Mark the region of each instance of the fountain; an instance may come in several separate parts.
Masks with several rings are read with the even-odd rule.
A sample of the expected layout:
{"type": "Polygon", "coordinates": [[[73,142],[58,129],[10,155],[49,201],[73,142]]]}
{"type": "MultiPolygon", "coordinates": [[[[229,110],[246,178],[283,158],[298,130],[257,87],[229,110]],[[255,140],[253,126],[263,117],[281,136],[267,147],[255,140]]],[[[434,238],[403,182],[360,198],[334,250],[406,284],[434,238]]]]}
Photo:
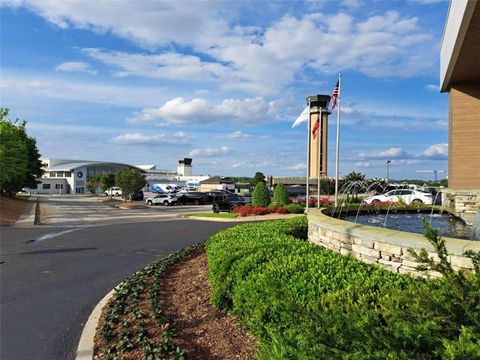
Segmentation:
{"type": "MultiPolygon", "coordinates": [[[[342,201],[330,211],[330,216],[355,223],[396,230],[423,234],[424,230],[422,219],[425,217],[429,218],[431,224],[442,236],[460,239],[476,240],[480,240],[480,215],[477,214],[478,219],[475,227],[466,225],[463,220],[447,212],[443,204],[440,208],[433,206],[431,208],[421,209],[409,208],[405,205],[403,209],[396,208],[392,202],[386,209],[367,207],[362,202],[354,212],[350,211],[350,203],[342,201]]],[[[340,194],[352,194],[352,189],[358,193],[369,194],[374,187],[385,189],[385,185],[378,181],[373,183],[366,181],[352,181],[344,184],[339,191],[340,194]]],[[[436,193],[433,204],[436,204],[440,193],[436,193]]]]}

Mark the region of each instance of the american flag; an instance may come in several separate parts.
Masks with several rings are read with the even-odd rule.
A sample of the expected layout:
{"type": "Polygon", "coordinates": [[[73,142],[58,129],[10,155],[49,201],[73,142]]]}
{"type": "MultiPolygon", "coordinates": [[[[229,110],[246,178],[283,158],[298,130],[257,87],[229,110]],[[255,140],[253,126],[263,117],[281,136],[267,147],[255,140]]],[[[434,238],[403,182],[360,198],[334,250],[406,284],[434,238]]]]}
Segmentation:
{"type": "Polygon", "coordinates": [[[313,139],[315,140],[318,133],[320,126],[320,122],[318,118],[314,125],[312,131],[313,139]]]}
{"type": "Polygon", "coordinates": [[[331,98],[332,100],[332,105],[331,109],[334,109],[336,107],[337,99],[340,90],[339,89],[339,80],[337,80],[337,82],[332,92],[331,98]]]}

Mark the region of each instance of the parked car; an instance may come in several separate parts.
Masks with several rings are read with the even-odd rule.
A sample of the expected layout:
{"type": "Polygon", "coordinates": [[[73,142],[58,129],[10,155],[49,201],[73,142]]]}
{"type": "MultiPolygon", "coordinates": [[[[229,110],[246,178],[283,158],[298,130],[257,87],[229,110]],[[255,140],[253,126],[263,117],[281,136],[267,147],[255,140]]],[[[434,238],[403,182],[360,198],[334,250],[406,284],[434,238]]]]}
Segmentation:
{"type": "Polygon", "coordinates": [[[242,196],[246,202],[248,204],[252,202],[252,194],[248,193],[244,194],[242,194],[242,196]]]}
{"type": "Polygon", "coordinates": [[[214,213],[225,212],[232,212],[238,206],[242,206],[247,204],[244,198],[236,194],[230,194],[223,194],[215,196],[213,203],[212,209],[214,213]]]}
{"type": "Polygon", "coordinates": [[[165,206],[174,205],[177,203],[177,198],[175,195],[171,194],[158,194],[158,195],[146,199],[146,203],[148,206],[157,205],[161,204],[165,206]]]}
{"type": "Polygon", "coordinates": [[[400,201],[400,199],[408,205],[412,204],[416,204],[420,205],[423,204],[432,205],[433,201],[432,194],[426,191],[420,190],[398,189],[400,190],[392,190],[384,194],[372,196],[368,197],[364,199],[364,203],[369,204],[377,204],[386,202],[390,202],[392,203],[400,201]]]}
{"type": "Polygon", "coordinates": [[[131,196],[131,200],[134,201],[140,201],[144,200],[144,195],[143,191],[138,191],[134,192],[131,196]]]}
{"type": "Polygon", "coordinates": [[[204,204],[205,202],[205,197],[204,193],[200,192],[195,192],[192,191],[188,192],[184,192],[177,194],[178,198],[178,203],[181,204],[193,204],[197,205],[204,204]]]}
{"type": "Polygon", "coordinates": [[[204,202],[207,204],[213,204],[215,197],[220,196],[226,194],[231,194],[233,193],[227,190],[212,190],[210,191],[202,193],[204,194],[204,202]]]}
{"type": "Polygon", "coordinates": [[[123,195],[122,190],[118,187],[113,187],[109,188],[104,192],[105,196],[121,196],[123,195]]]}

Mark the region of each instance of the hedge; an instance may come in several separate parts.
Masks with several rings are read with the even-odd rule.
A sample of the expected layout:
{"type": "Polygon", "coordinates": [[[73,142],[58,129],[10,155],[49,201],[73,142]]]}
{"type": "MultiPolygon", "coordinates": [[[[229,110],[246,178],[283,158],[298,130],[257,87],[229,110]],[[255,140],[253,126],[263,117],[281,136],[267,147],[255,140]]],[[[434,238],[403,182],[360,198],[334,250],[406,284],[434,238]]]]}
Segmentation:
{"type": "Polygon", "coordinates": [[[443,280],[427,280],[392,273],[378,266],[369,265],[352,258],[301,240],[306,238],[307,220],[303,217],[290,220],[241,225],[214,235],[207,243],[209,278],[212,288],[211,300],[214,305],[232,312],[241,324],[260,340],[261,349],[257,357],[267,359],[399,359],[470,358],[474,355],[480,355],[480,345],[476,339],[478,329],[458,316],[453,323],[435,309],[443,307],[448,310],[449,289],[443,280]],[[428,294],[432,303],[427,306],[421,302],[428,294]],[[438,294],[433,300],[431,294],[438,294]]]}

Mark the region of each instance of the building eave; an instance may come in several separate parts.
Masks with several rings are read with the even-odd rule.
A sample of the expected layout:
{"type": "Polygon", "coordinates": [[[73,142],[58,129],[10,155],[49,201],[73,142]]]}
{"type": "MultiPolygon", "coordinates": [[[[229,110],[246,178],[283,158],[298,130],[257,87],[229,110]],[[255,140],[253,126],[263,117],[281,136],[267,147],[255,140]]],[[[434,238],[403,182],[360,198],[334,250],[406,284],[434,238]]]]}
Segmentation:
{"type": "Polygon", "coordinates": [[[448,13],[443,35],[440,53],[440,91],[445,92],[450,90],[452,79],[452,75],[456,65],[462,46],[464,40],[478,0],[456,0],[450,2],[448,13]]]}

